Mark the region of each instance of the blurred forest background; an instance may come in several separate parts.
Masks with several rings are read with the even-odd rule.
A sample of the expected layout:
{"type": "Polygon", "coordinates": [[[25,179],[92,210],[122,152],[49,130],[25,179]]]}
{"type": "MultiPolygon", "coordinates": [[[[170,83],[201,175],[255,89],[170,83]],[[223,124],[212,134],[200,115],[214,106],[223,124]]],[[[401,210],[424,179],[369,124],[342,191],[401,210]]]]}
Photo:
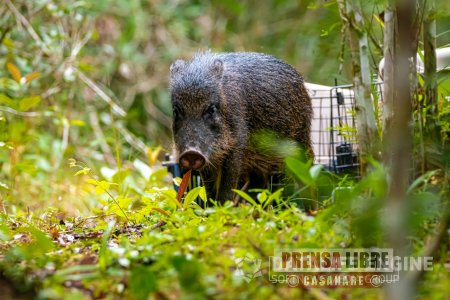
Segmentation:
{"type": "MultiPolygon", "coordinates": [[[[189,58],[198,50],[261,52],[271,54],[288,62],[303,74],[307,82],[326,85],[352,83],[350,52],[342,30],[343,22],[335,1],[251,0],[247,1],[229,0],[104,0],[86,1],[64,0],[0,0],[0,221],[1,260],[0,270],[24,291],[37,284],[41,299],[58,299],[75,294],[74,298],[121,298],[124,294],[137,299],[146,299],[150,292],[157,299],[175,299],[185,295],[195,300],[227,295],[238,298],[278,299],[302,295],[307,298],[328,299],[324,292],[276,288],[260,280],[251,287],[233,277],[232,260],[225,254],[219,236],[238,249],[245,240],[245,249],[236,250],[233,255],[261,257],[281,241],[294,241],[301,245],[332,247],[381,245],[383,238],[381,222],[377,214],[382,202],[355,205],[348,203],[324,214],[316,220],[292,208],[275,216],[261,208],[244,207],[236,211],[219,208],[206,219],[193,215],[188,206],[178,207],[167,199],[175,199],[171,180],[161,163],[165,152],[171,152],[171,108],[168,86],[169,65],[178,58],[189,58]],[[152,224],[137,242],[131,238],[137,226],[125,237],[117,237],[123,232],[108,223],[110,215],[117,215],[117,222],[132,226],[148,220],[152,224]],[[98,242],[84,242],[81,234],[90,230],[98,242]],[[56,249],[52,239],[67,252],[46,254],[56,249]],[[160,245],[162,251],[156,253],[147,245],[160,245]],[[194,260],[186,258],[179,253],[194,253],[194,260]],[[154,233],[167,222],[168,229],[161,233],[154,233]],[[151,257],[152,266],[145,266],[146,257],[151,257]],[[114,243],[108,241],[111,234],[115,234],[114,243]],[[163,217],[148,216],[156,211],[163,217]],[[178,230],[184,226],[193,232],[178,230]],[[230,229],[230,224],[240,224],[230,229]]],[[[414,208],[425,213],[415,218],[413,251],[420,252],[428,234],[436,228],[441,199],[448,197],[437,186],[446,175],[437,172],[425,174],[411,189],[420,187],[427,201],[414,208]]],[[[370,39],[370,65],[375,78],[383,52],[383,1],[364,1],[363,13],[370,39]]],[[[348,199],[385,199],[386,188],[383,169],[375,163],[374,173],[360,185],[344,180],[338,185],[356,188],[342,197],[348,199]],[[361,192],[373,187],[370,193],[361,192]]],[[[427,278],[427,285],[421,291],[425,298],[448,299],[450,285],[447,270],[439,268],[427,278]]],[[[450,1],[436,2],[437,47],[450,45],[450,1]]],[[[358,299],[364,295],[380,298],[376,291],[344,291],[332,290],[330,297],[358,299]]],[[[450,132],[450,110],[447,104],[441,111],[443,132],[450,132]]],[[[439,261],[445,261],[445,251],[439,261]]]]}

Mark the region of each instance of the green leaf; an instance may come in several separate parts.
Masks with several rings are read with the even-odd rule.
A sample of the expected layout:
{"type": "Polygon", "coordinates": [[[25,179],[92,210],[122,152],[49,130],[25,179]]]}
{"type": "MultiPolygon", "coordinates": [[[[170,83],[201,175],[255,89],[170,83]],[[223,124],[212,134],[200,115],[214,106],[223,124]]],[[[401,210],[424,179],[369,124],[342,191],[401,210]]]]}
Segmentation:
{"type": "Polygon", "coordinates": [[[99,252],[99,259],[98,263],[101,270],[105,270],[109,261],[110,257],[108,257],[107,247],[111,232],[115,225],[114,221],[108,223],[108,225],[103,234],[99,252]]]}
{"type": "Polygon", "coordinates": [[[177,207],[181,209],[182,207],[181,203],[176,199],[177,195],[176,191],[172,189],[170,190],[162,190],[161,193],[165,200],[166,200],[170,203],[173,204],[173,207],[177,207]]]}
{"type": "Polygon", "coordinates": [[[262,204],[268,199],[267,194],[267,192],[265,191],[261,191],[259,195],[259,198],[258,199],[261,204],[262,204]]]}
{"type": "Polygon", "coordinates": [[[108,191],[111,184],[112,183],[110,183],[106,181],[102,181],[98,182],[96,187],[95,190],[96,194],[98,195],[104,193],[108,191]]]}
{"type": "Polygon", "coordinates": [[[312,177],[311,176],[309,169],[310,167],[309,163],[304,163],[292,157],[289,157],[284,160],[288,169],[292,172],[297,179],[304,183],[308,185],[314,185],[314,181],[312,177]]]}
{"type": "Polygon", "coordinates": [[[54,249],[54,245],[51,239],[43,232],[33,226],[25,227],[17,231],[20,232],[27,232],[31,234],[33,239],[33,243],[20,246],[16,249],[20,255],[24,256],[25,258],[30,259],[42,256],[47,253],[54,249]]]}
{"type": "MultiPolygon", "coordinates": [[[[202,270],[201,265],[197,261],[192,259],[188,260],[183,256],[174,256],[172,259],[172,263],[174,267],[177,272],[180,285],[185,292],[194,294],[203,291],[204,289],[201,278],[202,270]]],[[[197,299],[200,297],[192,297],[192,299],[197,299]]]]}
{"type": "Polygon", "coordinates": [[[265,203],[264,202],[263,208],[265,208],[273,202],[274,200],[278,201],[281,197],[284,190],[284,187],[279,189],[270,195],[265,203]]]}
{"type": "Polygon", "coordinates": [[[319,176],[321,171],[323,167],[322,165],[315,165],[311,167],[309,171],[311,177],[315,182],[319,176]]]}
{"type": "Polygon", "coordinates": [[[4,94],[0,93],[0,104],[4,104],[10,107],[15,108],[16,104],[11,98],[4,94]]]}
{"type": "Polygon", "coordinates": [[[131,204],[134,199],[135,198],[127,197],[121,195],[119,196],[118,196],[116,200],[119,205],[123,208],[128,208],[131,204]]]}
{"type": "Polygon", "coordinates": [[[5,90],[9,93],[13,93],[18,92],[21,88],[20,84],[12,79],[8,78],[0,78],[0,90],[5,90]]]}
{"type": "Polygon", "coordinates": [[[407,191],[408,195],[409,194],[412,192],[422,184],[427,182],[428,180],[439,172],[439,170],[432,170],[434,171],[429,171],[422,175],[416,179],[414,181],[409,187],[407,191]]]}
{"type": "Polygon", "coordinates": [[[76,172],[74,176],[78,176],[78,175],[82,174],[86,175],[89,174],[89,173],[91,169],[87,167],[82,168],[84,169],[77,171],[79,172],[76,172]]]}
{"type": "Polygon", "coordinates": [[[144,300],[149,299],[150,294],[155,292],[157,289],[157,278],[155,274],[146,266],[138,265],[131,271],[129,282],[129,286],[132,299],[139,300],[144,300]]]}
{"type": "Polygon", "coordinates": [[[11,230],[5,225],[1,225],[0,228],[0,241],[7,241],[11,239],[12,233],[11,235],[11,230]]]}
{"type": "Polygon", "coordinates": [[[189,191],[187,195],[185,196],[183,206],[185,208],[187,208],[191,202],[192,203],[199,195],[200,191],[203,187],[197,187],[189,191]]]}
{"type": "Polygon", "coordinates": [[[25,111],[38,105],[41,101],[41,97],[39,96],[29,96],[31,97],[22,98],[24,99],[20,100],[19,107],[20,110],[25,111]]]}
{"type": "Polygon", "coordinates": [[[90,278],[94,277],[99,277],[99,266],[96,264],[89,264],[85,265],[77,265],[69,266],[69,267],[57,270],[54,274],[54,277],[60,282],[62,282],[75,279],[74,276],[80,277],[82,277],[77,280],[81,280],[90,278]]]}
{"type": "Polygon", "coordinates": [[[260,205],[256,203],[256,202],[251,196],[246,193],[242,191],[237,189],[233,189],[232,191],[239,195],[242,198],[250,203],[254,206],[257,207],[260,205]]]}
{"type": "Polygon", "coordinates": [[[199,193],[199,197],[205,202],[207,201],[207,196],[205,187],[201,187],[201,189],[199,193]]]}
{"type": "Polygon", "coordinates": [[[96,186],[100,183],[96,180],[94,179],[89,178],[91,179],[86,179],[86,183],[92,184],[96,186]]]}

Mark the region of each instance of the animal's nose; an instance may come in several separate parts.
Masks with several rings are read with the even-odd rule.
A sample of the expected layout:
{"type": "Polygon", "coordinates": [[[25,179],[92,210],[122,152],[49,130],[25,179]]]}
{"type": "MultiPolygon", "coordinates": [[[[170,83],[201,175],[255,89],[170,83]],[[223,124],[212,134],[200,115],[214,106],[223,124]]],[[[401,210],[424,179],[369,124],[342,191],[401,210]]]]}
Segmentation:
{"type": "Polygon", "coordinates": [[[191,150],[187,151],[180,155],[180,160],[179,158],[180,164],[181,166],[186,169],[199,169],[203,167],[205,163],[206,160],[204,156],[200,152],[191,150]]]}

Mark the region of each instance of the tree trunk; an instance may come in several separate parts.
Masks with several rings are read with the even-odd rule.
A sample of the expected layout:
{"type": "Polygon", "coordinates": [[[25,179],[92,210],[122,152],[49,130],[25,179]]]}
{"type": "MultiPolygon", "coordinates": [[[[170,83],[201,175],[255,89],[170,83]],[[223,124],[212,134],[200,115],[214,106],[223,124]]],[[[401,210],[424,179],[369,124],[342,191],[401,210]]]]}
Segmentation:
{"type": "Polygon", "coordinates": [[[438,168],[443,166],[440,165],[441,157],[436,157],[435,153],[439,153],[441,149],[441,142],[440,129],[438,123],[439,114],[438,107],[437,87],[436,60],[436,25],[435,18],[436,10],[434,0],[423,0],[423,3],[425,12],[423,24],[424,61],[425,70],[424,71],[425,93],[425,99],[424,103],[426,110],[424,121],[424,131],[425,135],[424,142],[425,153],[424,162],[424,171],[438,168]]]}
{"type": "Polygon", "coordinates": [[[352,60],[353,72],[353,79],[355,95],[357,137],[359,149],[361,168],[361,173],[365,175],[369,157],[370,158],[380,159],[380,142],[371,94],[371,73],[369,61],[369,52],[367,32],[365,29],[364,19],[361,12],[360,2],[355,2],[348,0],[338,0],[339,11],[342,19],[347,30],[352,60]]]}
{"type": "MultiPolygon", "coordinates": [[[[394,1],[387,4],[388,12],[385,16],[387,24],[385,24],[385,72],[384,85],[388,92],[384,108],[388,110],[384,115],[386,119],[384,121],[385,126],[384,155],[385,164],[388,172],[388,195],[386,223],[387,240],[395,255],[405,257],[410,255],[408,218],[410,209],[406,193],[409,183],[412,166],[412,106],[412,98],[416,68],[409,60],[417,54],[417,43],[416,8],[415,3],[408,0],[398,0],[391,15],[394,1]],[[390,65],[386,67],[386,58],[390,65]],[[393,16],[393,20],[388,19],[393,16]]],[[[406,271],[400,271],[400,282],[386,285],[386,291],[387,299],[412,299],[414,294],[414,287],[411,280],[407,280],[406,271]]]]}
{"type": "Polygon", "coordinates": [[[391,127],[391,123],[393,118],[394,104],[394,66],[395,38],[396,30],[395,12],[394,5],[392,0],[387,0],[384,13],[384,70],[382,75],[383,79],[383,108],[382,112],[383,116],[383,134],[384,132],[383,140],[387,140],[386,132],[388,132],[386,129],[391,127]]]}
{"type": "Polygon", "coordinates": [[[427,0],[423,3],[426,5],[425,10],[425,14],[423,24],[424,59],[425,68],[424,72],[425,78],[425,86],[427,103],[430,109],[428,110],[427,119],[429,117],[433,118],[437,116],[438,111],[437,98],[437,89],[436,66],[436,38],[435,5],[434,0],[427,0]]]}

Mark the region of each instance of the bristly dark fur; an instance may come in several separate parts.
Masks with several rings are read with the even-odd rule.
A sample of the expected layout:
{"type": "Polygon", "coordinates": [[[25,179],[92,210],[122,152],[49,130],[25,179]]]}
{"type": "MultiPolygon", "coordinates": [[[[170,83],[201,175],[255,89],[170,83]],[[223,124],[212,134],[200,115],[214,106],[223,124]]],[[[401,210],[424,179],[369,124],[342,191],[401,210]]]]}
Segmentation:
{"type": "Polygon", "coordinates": [[[256,53],[223,53],[204,52],[196,54],[188,63],[178,59],[171,67],[170,88],[174,112],[173,133],[177,152],[181,153],[190,148],[196,149],[205,156],[207,163],[200,171],[209,197],[213,198],[221,202],[232,199],[231,189],[236,188],[240,182],[253,181],[252,187],[268,180],[270,173],[280,168],[282,160],[261,153],[250,143],[250,136],[260,130],[270,130],[280,135],[293,139],[311,153],[310,131],[312,114],[311,101],[303,83],[303,78],[294,68],[280,60],[268,55],[256,53]]]}

